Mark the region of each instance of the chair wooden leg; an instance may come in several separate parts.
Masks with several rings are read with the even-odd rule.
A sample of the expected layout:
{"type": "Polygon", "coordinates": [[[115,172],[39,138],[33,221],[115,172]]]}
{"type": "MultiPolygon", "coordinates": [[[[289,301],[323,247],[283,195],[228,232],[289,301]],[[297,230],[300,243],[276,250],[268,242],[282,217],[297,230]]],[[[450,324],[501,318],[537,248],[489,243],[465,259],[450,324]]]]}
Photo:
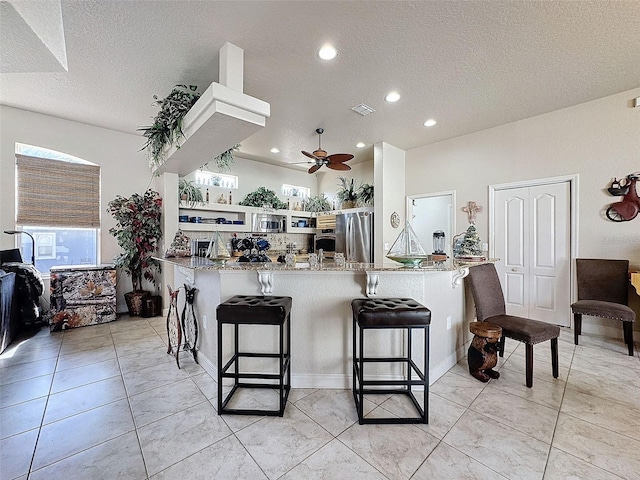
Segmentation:
{"type": "Polygon", "coordinates": [[[526,387],[531,388],[533,384],[533,344],[525,344],[526,348],[526,387]]]}
{"type": "Polygon", "coordinates": [[[582,314],[576,314],[578,313],[574,314],[574,344],[578,346],[579,336],[581,334],[582,318],[582,314]]]}
{"type": "Polygon", "coordinates": [[[629,356],[633,356],[634,352],[633,333],[633,322],[623,321],[623,329],[625,342],[628,346],[628,350],[629,356]]]}
{"type": "Polygon", "coordinates": [[[500,357],[504,357],[505,338],[504,334],[499,340],[498,347],[498,352],[500,357]]]}
{"type": "Polygon", "coordinates": [[[553,377],[558,379],[559,375],[558,352],[558,337],[551,339],[551,347],[552,367],[553,377]]]}

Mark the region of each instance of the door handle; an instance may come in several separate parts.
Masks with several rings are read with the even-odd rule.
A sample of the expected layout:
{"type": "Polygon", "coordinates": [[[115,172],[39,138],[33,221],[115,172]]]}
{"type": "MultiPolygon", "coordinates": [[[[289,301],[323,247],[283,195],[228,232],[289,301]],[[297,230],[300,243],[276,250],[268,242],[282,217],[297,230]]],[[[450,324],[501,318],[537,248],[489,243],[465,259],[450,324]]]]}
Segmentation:
{"type": "Polygon", "coordinates": [[[513,272],[517,272],[518,271],[517,268],[512,268],[511,271],[513,272]]]}

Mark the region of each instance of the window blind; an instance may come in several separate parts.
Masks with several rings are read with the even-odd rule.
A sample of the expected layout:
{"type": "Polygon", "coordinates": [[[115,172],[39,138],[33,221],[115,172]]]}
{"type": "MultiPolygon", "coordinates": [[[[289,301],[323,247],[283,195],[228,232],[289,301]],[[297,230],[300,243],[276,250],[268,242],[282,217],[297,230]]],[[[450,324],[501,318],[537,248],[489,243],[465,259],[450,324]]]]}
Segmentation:
{"type": "Polygon", "coordinates": [[[17,223],[21,225],[78,228],[98,228],[100,224],[100,166],[91,165],[20,155],[16,155],[17,175],[17,223]]]}

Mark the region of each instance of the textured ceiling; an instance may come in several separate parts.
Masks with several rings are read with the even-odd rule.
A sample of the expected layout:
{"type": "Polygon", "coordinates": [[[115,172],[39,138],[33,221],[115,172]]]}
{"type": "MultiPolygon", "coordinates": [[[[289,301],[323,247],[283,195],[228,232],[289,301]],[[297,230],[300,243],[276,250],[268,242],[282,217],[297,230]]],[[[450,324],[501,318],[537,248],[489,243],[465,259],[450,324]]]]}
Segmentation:
{"type": "Polygon", "coordinates": [[[62,0],[68,71],[0,74],[0,103],[129,133],[148,123],[158,109],[152,105],[154,94],[164,97],[176,83],[199,85],[201,91],[218,78],[218,49],[228,40],[245,50],[245,93],[271,103],[271,115],[266,127],[242,143],[242,155],[271,162],[304,162],[300,150],[313,150],[317,145],[316,127],[324,127],[323,146],[329,153],[356,153],[356,162],[373,158],[372,144],[383,141],[406,150],[588,101],[640,86],[640,1],[518,1],[326,2],[146,1],[62,0]],[[319,60],[315,52],[325,42],[333,43],[340,54],[331,62],[319,60]],[[377,110],[364,118],[349,109],[362,101],[377,110]],[[403,97],[395,104],[384,102],[385,94],[396,89],[403,97]],[[422,123],[433,116],[439,124],[426,129],[422,123]],[[353,145],[362,141],[368,146],[360,151],[353,145]],[[273,146],[282,150],[278,155],[268,152],[273,146]]]}

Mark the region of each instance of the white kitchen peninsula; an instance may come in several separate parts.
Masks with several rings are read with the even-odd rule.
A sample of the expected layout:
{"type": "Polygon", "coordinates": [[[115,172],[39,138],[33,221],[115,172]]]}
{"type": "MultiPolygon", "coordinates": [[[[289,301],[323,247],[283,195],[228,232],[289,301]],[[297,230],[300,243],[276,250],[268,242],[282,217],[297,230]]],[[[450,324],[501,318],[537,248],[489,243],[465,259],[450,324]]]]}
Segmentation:
{"type": "MultiPolygon", "coordinates": [[[[320,268],[289,268],[277,263],[231,263],[223,267],[215,266],[203,257],[160,259],[174,268],[175,288],[185,283],[197,286],[196,313],[199,320],[200,332],[198,344],[200,364],[215,378],[217,374],[217,333],[216,310],[218,304],[235,295],[269,295],[290,296],[293,300],[291,321],[292,369],[292,386],[302,388],[350,388],[352,323],[351,300],[374,295],[380,297],[411,297],[431,310],[430,379],[432,383],[454,365],[463,356],[467,329],[464,323],[464,290],[461,279],[468,273],[468,265],[445,264],[445,266],[414,269],[366,264],[351,264],[339,269],[332,263],[326,263],[320,268]]],[[[406,346],[400,331],[372,331],[367,344],[370,355],[389,356],[401,353],[406,346]]],[[[277,345],[275,333],[267,329],[252,326],[242,332],[241,343],[247,340],[253,350],[263,348],[268,352],[277,345]]],[[[184,294],[180,295],[179,312],[184,304],[184,294]]],[[[414,340],[419,346],[423,339],[416,334],[414,340]]],[[[256,369],[267,369],[267,366],[255,365],[256,369]]],[[[420,353],[422,349],[414,348],[414,352],[420,353]]],[[[393,372],[379,372],[387,376],[393,372]]]]}

